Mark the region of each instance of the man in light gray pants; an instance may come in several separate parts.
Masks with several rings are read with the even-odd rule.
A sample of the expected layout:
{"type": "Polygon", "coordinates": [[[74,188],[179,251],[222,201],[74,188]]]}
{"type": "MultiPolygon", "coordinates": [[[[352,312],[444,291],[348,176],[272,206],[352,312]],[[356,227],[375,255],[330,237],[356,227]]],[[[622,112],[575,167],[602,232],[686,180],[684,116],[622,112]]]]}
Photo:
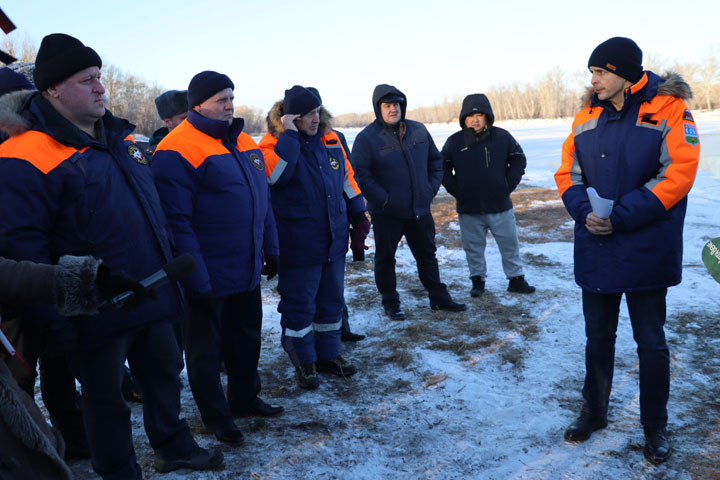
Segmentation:
{"type": "Polygon", "coordinates": [[[444,175],[443,183],[447,191],[456,198],[463,247],[465,251],[473,285],[470,296],[479,297],[484,292],[487,269],[485,258],[486,240],[488,229],[492,232],[501,253],[504,273],[509,280],[508,291],[518,293],[533,293],[536,289],[525,281],[520,254],[514,212],[510,196],[521,180],[526,164],[526,158],[520,146],[510,133],[503,129],[493,126],[494,117],[488,98],[483,94],[472,94],[464,99],[460,116],[462,130],[449,137],[442,150],[444,175]]]}

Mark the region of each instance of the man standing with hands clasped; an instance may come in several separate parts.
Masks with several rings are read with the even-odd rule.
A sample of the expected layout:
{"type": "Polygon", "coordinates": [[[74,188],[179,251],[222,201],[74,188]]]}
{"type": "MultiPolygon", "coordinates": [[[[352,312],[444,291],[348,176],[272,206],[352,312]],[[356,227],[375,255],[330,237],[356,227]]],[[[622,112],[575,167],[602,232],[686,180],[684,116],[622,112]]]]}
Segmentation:
{"type": "Polygon", "coordinates": [[[586,96],[583,109],[575,117],[572,132],[563,145],[562,165],[554,176],[562,199],[575,224],[574,258],[576,283],[581,286],[586,337],[586,372],[583,390],[584,403],[579,417],[565,432],[566,441],[579,442],[587,440],[593,431],[607,427],[608,405],[613,375],[615,342],[620,300],[625,295],[640,363],[640,413],[646,441],[644,454],[651,463],[665,462],[671,452],[666,433],[669,387],[669,353],[664,334],[667,288],[681,282],[683,227],[688,195],[696,175],[700,150],[697,131],[692,115],[683,100],[691,97],[690,87],[677,75],[671,73],[662,78],[650,71],[642,71],[642,51],[630,38],[614,37],[602,43],[592,52],[588,64],[592,77],[592,88],[586,96]],[[589,198],[589,187],[593,187],[599,196],[614,203],[610,215],[604,218],[593,212],[589,198]]]}
{"type": "Polygon", "coordinates": [[[231,444],[239,444],[243,438],[232,417],[249,415],[272,416],[283,412],[283,407],[268,404],[258,397],[262,385],[257,370],[261,346],[262,310],[260,283],[263,272],[270,278],[276,274],[278,249],[276,228],[270,204],[262,153],[250,136],[243,132],[244,119],[233,117],[234,84],[226,75],[212,71],[203,71],[192,78],[188,88],[189,116],[159,143],[154,155],[153,170],[159,194],[173,232],[178,253],[191,253],[196,259],[197,269],[183,281],[187,298],[188,312],[184,335],[189,383],[204,424],[221,441],[231,444]],[[223,360],[227,373],[227,399],[223,390],[219,368],[223,360]]]}

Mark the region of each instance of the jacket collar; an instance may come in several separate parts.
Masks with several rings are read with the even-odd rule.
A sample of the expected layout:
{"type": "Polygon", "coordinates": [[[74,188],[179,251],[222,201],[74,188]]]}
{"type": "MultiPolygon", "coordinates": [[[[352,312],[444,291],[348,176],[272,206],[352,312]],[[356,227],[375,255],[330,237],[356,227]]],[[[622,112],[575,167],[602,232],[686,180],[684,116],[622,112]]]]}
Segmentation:
{"type": "Polygon", "coordinates": [[[122,139],[128,136],[136,127],[126,120],[115,117],[107,108],[104,115],[95,125],[95,139],[81,130],[60,114],[39,92],[30,96],[26,102],[25,107],[32,117],[31,129],[45,132],[59,142],[63,144],[77,148],[81,148],[89,146],[106,148],[109,142],[109,136],[118,136],[122,139]]]}
{"type": "Polygon", "coordinates": [[[225,142],[236,143],[237,138],[243,129],[244,121],[242,118],[234,118],[231,124],[225,121],[215,120],[205,117],[191,109],[188,114],[187,120],[193,127],[211,137],[225,142]]]}

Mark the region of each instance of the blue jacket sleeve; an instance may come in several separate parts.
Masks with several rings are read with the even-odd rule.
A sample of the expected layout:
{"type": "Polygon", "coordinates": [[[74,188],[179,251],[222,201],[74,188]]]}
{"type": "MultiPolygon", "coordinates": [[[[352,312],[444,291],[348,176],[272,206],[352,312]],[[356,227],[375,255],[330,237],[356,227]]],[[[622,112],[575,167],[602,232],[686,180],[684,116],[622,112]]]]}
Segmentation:
{"type": "Polygon", "coordinates": [[[268,206],[265,218],[264,228],[263,251],[264,255],[279,255],[279,244],[276,224],[272,207],[271,206],[270,192],[268,188],[267,206],[268,206]]]}
{"type": "Polygon", "coordinates": [[[299,132],[292,130],[287,130],[279,136],[274,149],[275,153],[280,157],[268,176],[268,182],[274,186],[284,186],[293,178],[300,153],[299,132]]]}
{"type": "Polygon", "coordinates": [[[352,149],[352,156],[355,170],[356,178],[363,195],[370,203],[380,206],[384,205],[388,198],[388,192],[373,178],[373,170],[374,154],[369,138],[361,133],[355,140],[352,149]]]}
{"type": "Polygon", "coordinates": [[[178,153],[170,150],[164,150],[154,153],[152,169],[155,178],[155,183],[174,238],[175,246],[178,254],[190,253],[194,256],[196,263],[196,269],[182,281],[187,295],[192,297],[205,292],[211,291],[210,277],[193,226],[193,206],[197,192],[197,188],[203,166],[196,169],[178,153]]]}
{"type": "MultiPolygon", "coordinates": [[[[49,234],[56,220],[58,213],[59,200],[64,190],[63,185],[65,178],[57,169],[45,175],[25,160],[3,157],[0,161],[0,234],[0,256],[19,260],[28,260],[38,263],[51,264],[53,255],[49,241],[49,234]]],[[[48,324],[53,328],[58,328],[67,322],[66,318],[61,316],[49,305],[22,308],[32,321],[41,324],[48,324]]]]}
{"type": "Polygon", "coordinates": [[[428,138],[429,146],[428,171],[428,181],[433,190],[433,197],[437,194],[443,179],[443,158],[438,150],[430,133],[426,130],[428,138]]]}

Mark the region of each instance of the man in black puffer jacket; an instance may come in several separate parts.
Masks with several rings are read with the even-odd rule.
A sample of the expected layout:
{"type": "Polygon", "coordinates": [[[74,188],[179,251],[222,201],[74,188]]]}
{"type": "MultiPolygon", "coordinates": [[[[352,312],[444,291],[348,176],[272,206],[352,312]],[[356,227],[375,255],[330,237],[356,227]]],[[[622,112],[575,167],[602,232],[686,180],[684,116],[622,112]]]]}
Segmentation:
{"type": "Polygon", "coordinates": [[[510,194],[519,184],[526,165],[526,158],[520,146],[510,133],[503,129],[493,126],[494,117],[489,100],[484,94],[471,94],[464,99],[459,119],[462,130],[449,137],[442,150],[444,175],[443,184],[448,192],[456,198],[463,247],[465,251],[473,285],[470,296],[477,297],[484,293],[487,268],[484,255],[488,228],[492,233],[501,253],[504,273],[509,280],[508,292],[533,293],[536,288],[527,284],[523,274],[514,215],[510,194]]]}
{"type": "Polygon", "coordinates": [[[400,308],[399,296],[396,289],[395,256],[398,243],[404,235],[416,261],[420,279],[429,294],[430,304],[432,310],[465,311],[466,305],[453,302],[445,284],[440,282],[438,263],[435,254],[435,225],[430,210],[430,203],[440,187],[442,176],[442,159],[429,133],[423,124],[405,119],[407,103],[405,95],[393,86],[382,84],[376,87],[373,94],[373,105],[377,119],[358,134],[353,144],[352,155],[356,168],[356,175],[371,214],[375,241],[375,278],[385,311],[392,320],[404,320],[405,315],[400,308]]]}

